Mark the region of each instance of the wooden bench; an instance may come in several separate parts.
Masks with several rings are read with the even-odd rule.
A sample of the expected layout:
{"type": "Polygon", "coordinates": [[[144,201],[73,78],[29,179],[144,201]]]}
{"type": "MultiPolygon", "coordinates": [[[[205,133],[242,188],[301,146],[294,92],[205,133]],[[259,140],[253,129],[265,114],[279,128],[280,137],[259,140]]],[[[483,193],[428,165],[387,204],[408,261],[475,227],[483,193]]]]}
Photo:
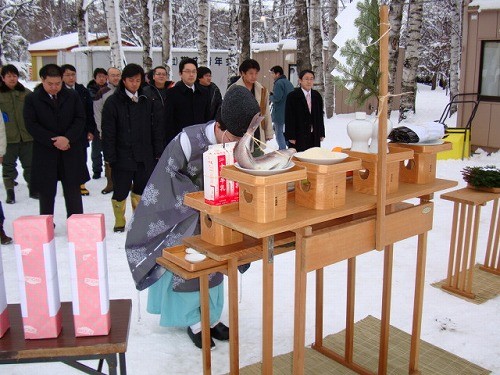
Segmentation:
{"type": "Polygon", "coordinates": [[[118,361],[121,375],[126,375],[126,363],[125,354],[127,346],[131,309],[131,299],[110,300],[111,322],[111,331],[107,336],[75,337],[74,330],[72,306],[71,302],[63,302],[61,306],[63,330],[57,338],[48,339],[30,340],[24,340],[23,326],[21,314],[21,308],[19,304],[9,304],[8,308],[11,327],[0,340],[0,364],[10,364],[44,362],[61,362],[88,374],[103,374],[102,369],[104,361],[108,363],[109,375],[117,375],[118,361]],[[78,361],[97,359],[100,361],[96,370],[78,361]]]}

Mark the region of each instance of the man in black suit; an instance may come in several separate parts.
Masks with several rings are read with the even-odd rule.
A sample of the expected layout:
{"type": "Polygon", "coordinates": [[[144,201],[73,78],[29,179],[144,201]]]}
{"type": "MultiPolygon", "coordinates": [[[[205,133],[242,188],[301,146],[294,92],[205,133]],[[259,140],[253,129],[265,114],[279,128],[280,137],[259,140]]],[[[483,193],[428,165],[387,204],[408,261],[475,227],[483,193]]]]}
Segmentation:
{"type": "Polygon", "coordinates": [[[67,213],[67,217],[83,213],[83,206],[79,186],[89,180],[90,177],[85,163],[82,139],[85,125],[85,111],[77,93],[65,87],[62,80],[63,76],[62,68],[54,64],[46,64],[39,72],[42,82],[34,91],[26,97],[23,113],[27,130],[34,139],[31,184],[35,191],[39,192],[40,215],[53,215],[58,180],[62,183],[67,213]]]}
{"type": "Polygon", "coordinates": [[[285,107],[285,138],[290,146],[301,152],[313,147],[320,147],[320,143],[324,140],[325,134],[323,104],[323,100],[320,93],[312,88],[314,84],[314,72],[310,70],[304,70],[299,73],[299,83],[300,87],[296,88],[292,92],[288,94],[285,107]]]}
{"type": "MultiPolygon", "coordinates": [[[[77,83],[77,76],[76,69],[73,65],[65,64],[61,66],[63,73],[63,81],[66,88],[73,90],[77,92],[84,107],[86,117],[84,133],[82,137],[82,143],[84,146],[84,157],[86,163],[87,161],[87,148],[89,147],[89,143],[93,140],[96,129],[96,126],[93,113],[93,102],[89,90],[83,85],[77,83]]],[[[80,187],[81,196],[88,196],[89,192],[83,183],[80,187]]]]}

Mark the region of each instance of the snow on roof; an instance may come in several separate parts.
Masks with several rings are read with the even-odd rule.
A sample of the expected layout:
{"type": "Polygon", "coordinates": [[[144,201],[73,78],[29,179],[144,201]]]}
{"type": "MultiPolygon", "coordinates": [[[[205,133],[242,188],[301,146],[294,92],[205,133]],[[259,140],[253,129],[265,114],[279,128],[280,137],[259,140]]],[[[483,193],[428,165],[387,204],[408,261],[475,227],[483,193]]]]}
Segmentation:
{"type": "MultiPolygon", "coordinates": [[[[78,46],[78,32],[72,33],[51,38],[38,42],[30,44],[27,51],[59,50],[66,49],[73,47],[78,46]]],[[[107,36],[107,34],[103,33],[97,33],[99,34],[92,33],[88,33],[88,41],[94,41],[99,38],[107,36]]]]}
{"type": "MultiPolygon", "coordinates": [[[[108,52],[111,48],[108,46],[87,46],[85,47],[76,47],[71,49],[71,52],[91,52],[104,51],[108,52]]],[[[171,51],[182,53],[189,53],[198,52],[197,48],[183,48],[173,47],[171,51]]],[[[136,46],[122,46],[122,51],[142,51],[142,47],[136,46]]],[[[229,50],[221,49],[211,49],[210,52],[213,53],[227,53],[229,50]]],[[[152,47],[152,51],[161,52],[162,47],[152,47]]]]}
{"type": "Polygon", "coordinates": [[[279,43],[251,43],[251,47],[253,52],[276,51],[279,51],[280,47],[279,43]]]}
{"type": "Polygon", "coordinates": [[[474,0],[469,3],[469,7],[478,7],[478,13],[482,10],[493,10],[500,9],[500,0],[474,0]]]}

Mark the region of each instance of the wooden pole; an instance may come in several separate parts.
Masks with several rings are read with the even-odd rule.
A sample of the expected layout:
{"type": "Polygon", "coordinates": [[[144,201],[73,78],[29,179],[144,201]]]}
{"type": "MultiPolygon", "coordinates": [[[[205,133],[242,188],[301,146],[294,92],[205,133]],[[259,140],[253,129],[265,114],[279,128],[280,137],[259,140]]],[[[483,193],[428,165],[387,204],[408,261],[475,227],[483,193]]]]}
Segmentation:
{"type": "Polygon", "coordinates": [[[389,7],[383,4],[380,8],[380,43],[379,66],[380,72],[379,85],[378,130],[378,152],[377,169],[379,172],[377,176],[377,209],[376,232],[376,250],[382,250],[385,245],[384,232],[383,234],[385,217],[386,195],[387,189],[386,185],[387,167],[387,123],[388,79],[388,69],[389,65],[388,56],[388,50],[389,30],[388,19],[389,7]]]}

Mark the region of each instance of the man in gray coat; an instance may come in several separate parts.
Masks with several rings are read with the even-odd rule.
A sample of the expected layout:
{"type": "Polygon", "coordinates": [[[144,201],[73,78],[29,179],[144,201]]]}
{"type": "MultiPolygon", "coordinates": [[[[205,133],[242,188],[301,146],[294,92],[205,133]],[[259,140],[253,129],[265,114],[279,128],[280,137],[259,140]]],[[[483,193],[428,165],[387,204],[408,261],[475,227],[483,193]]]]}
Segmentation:
{"type": "Polygon", "coordinates": [[[291,83],[284,74],[282,67],[277,65],[271,68],[270,71],[273,75],[274,83],[273,91],[270,96],[270,100],[273,104],[271,115],[279,149],[286,149],[286,144],[284,135],[285,119],[285,107],[287,95],[295,89],[291,83]]]}

